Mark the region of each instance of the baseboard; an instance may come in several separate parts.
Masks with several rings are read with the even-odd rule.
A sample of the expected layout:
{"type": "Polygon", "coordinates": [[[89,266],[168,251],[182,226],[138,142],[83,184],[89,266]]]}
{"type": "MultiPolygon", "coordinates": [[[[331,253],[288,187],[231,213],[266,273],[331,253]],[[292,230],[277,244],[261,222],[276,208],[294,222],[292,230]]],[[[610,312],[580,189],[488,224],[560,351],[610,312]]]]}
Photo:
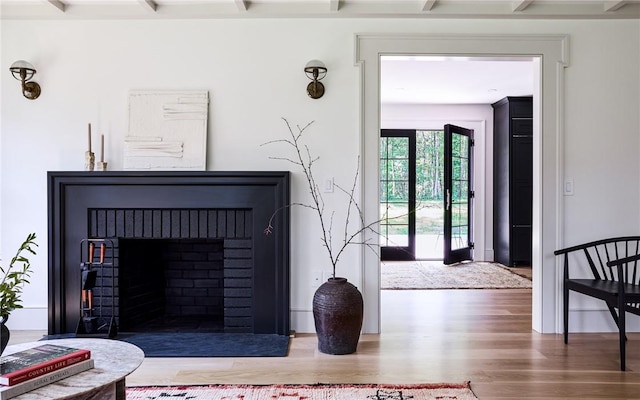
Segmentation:
{"type": "Polygon", "coordinates": [[[291,329],[295,330],[297,334],[298,333],[315,333],[315,323],[313,318],[313,314],[312,310],[291,310],[290,320],[291,324],[291,329]]]}
{"type": "MultiPolygon", "coordinates": [[[[575,309],[569,311],[569,333],[597,333],[618,332],[617,327],[607,308],[603,310],[596,309],[575,309]]],[[[640,332],[640,317],[629,313],[626,313],[626,332],[640,332]]],[[[559,333],[562,333],[563,327],[559,326],[559,333]]]]}

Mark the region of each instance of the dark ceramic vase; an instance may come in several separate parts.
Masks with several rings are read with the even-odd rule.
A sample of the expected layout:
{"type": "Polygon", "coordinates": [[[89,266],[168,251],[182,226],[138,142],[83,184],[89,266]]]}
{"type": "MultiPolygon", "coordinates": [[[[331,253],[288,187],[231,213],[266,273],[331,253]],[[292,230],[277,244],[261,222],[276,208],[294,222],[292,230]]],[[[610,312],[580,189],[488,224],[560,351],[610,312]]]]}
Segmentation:
{"type": "Polygon", "coordinates": [[[361,332],[363,317],[363,297],[358,289],[344,278],[331,278],[321,285],[314,294],[313,303],[313,311],[319,350],[321,353],[338,355],[355,353],[361,332]]]}
{"type": "Polygon", "coordinates": [[[8,317],[9,316],[0,316],[0,355],[3,353],[8,343],[10,335],[9,329],[6,327],[5,322],[7,321],[8,317]]]}

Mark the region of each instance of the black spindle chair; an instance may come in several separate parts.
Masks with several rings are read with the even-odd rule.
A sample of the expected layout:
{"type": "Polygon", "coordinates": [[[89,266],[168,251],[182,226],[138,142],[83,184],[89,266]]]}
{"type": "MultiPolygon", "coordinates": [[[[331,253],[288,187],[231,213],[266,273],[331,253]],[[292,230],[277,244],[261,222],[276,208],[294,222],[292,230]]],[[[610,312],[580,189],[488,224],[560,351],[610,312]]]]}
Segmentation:
{"type": "Polygon", "coordinates": [[[618,328],[620,345],[620,368],[623,372],[626,368],[625,356],[626,350],[626,331],[625,312],[640,315],[640,236],[605,239],[591,242],[555,251],[555,256],[564,255],[563,270],[563,298],[564,342],[568,344],[568,329],[569,291],[575,291],[605,301],[608,308],[618,328]],[[592,278],[569,278],[569,265],[570,261],[581,266],[588,265],[592,278]]]}

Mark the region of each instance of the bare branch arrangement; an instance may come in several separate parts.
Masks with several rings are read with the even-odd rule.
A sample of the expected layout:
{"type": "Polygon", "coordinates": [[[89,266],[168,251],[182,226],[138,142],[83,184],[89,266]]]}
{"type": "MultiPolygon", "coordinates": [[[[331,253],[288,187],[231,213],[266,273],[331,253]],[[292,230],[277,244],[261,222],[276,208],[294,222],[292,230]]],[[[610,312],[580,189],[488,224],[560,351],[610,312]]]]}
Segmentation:
{"type": "MultiPolygon", "coordinates": [[[[286,118],[282,118],[286,125],[289,133],[287,138],[267,142],[261,145],[284,144],[294,149],[294,157],[268,157],[271,159],[287,161],[300,168],[305,176],[312,201],[310,204],[300,203],[292,203],[284,207],[300,206],[313,210],[318,217],[321,229],[321,239],[323,246],[327,251],[332,267],[332,277],[336,277],[336,266],[339,260],[349,245],[356,244],[364,245],[377,253],[377,248],[366,240],[360,241],[361,234],[368,231],[378,234],[375,227],[382,219],[369,223],[365,223],[364,216],[361,208],[354,196],[357,185],[360,168],[360,160],[359,156],[355,175],[351,186],[348,190],[337,184],[333,186],[346,195],[347,201],[346,217],[343,222],[342,238],[334,244],[333,236],[335,211],[328,212],[325,207],[325,203],[320,189],[313,174],[313,166],[320,158],[313,155],[310,149],[303,141],[303,136],[314,121],[302,126],[296,125],[295,130],[286,118]],[[350,229],[351,220],[355,214],[360,222],[358,227],[350,229]]],[[[267,236],[275,230],[272,224],[275,216],[282,208],[274,211],[264,232],[267,236]]]]}

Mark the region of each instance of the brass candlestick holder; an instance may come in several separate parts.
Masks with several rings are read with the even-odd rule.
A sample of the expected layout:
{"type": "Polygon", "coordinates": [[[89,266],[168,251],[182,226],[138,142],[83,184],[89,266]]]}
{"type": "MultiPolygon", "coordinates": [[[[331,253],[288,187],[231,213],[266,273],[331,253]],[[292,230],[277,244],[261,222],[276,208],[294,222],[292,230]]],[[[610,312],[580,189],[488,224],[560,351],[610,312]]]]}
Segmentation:
{"type": "Polygon", "coordinates": [[[97,171],[107,171],[107,162],[100,161],[98,162],[97,163],[97,171]]]}
{"type": "Polygon", "coordinates": [[[88,171],[94,171],[95,157],[94,153],[90,151],[86,151],[85,154],[85,170],[88,171]]]}

